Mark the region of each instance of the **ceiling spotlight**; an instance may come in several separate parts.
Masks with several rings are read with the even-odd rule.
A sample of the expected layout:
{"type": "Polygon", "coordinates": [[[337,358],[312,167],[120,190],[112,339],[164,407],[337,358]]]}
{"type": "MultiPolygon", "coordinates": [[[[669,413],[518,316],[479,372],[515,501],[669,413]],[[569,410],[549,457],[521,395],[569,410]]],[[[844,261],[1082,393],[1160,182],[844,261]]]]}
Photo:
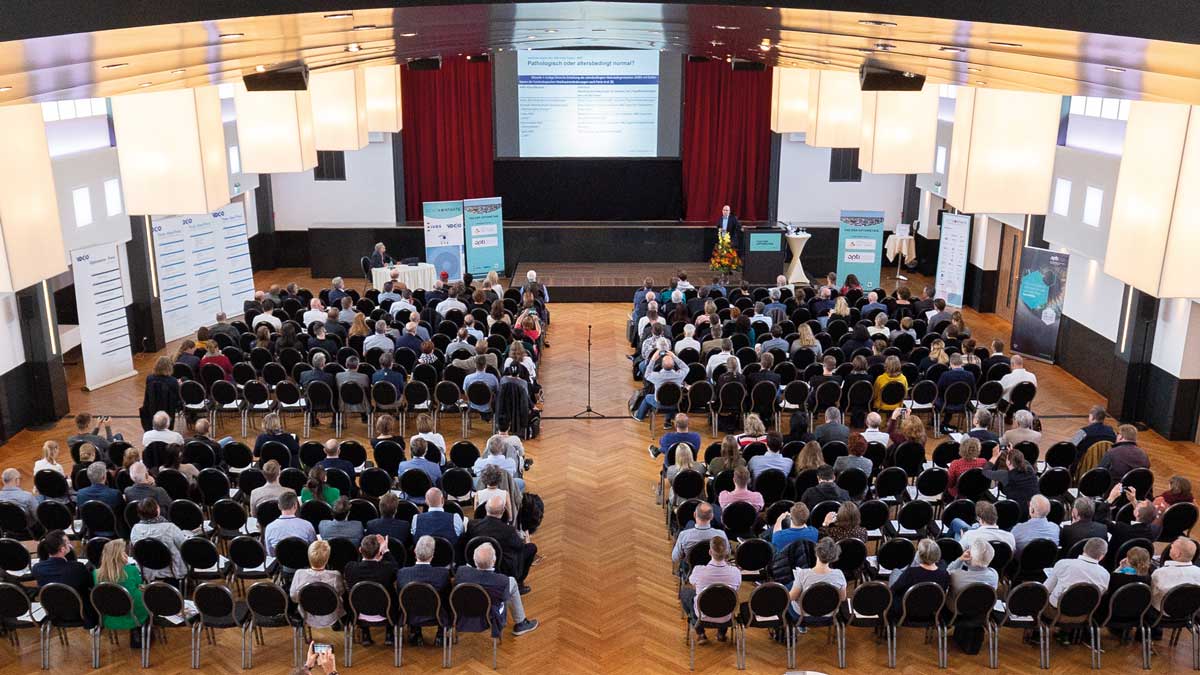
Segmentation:
{"type": "Polygon", "coordinates": [[[898,24],[894,22],[881,20],[859,20],[858,23],[869,26],[888,27],[896,27],[898,24]]]}
{"type": "Polygon", "coordinates": [[[556,33],[559,31],[556,29],[545,29],[544,32],[549,33],[556,33]]]}
{"type": "Polygon", "coordinates": [[[126,67],[130,64],[126,63],[115,63],[113,64],[108,64],[101,66],[102,69],[109,70],[117,69],[126,67]]]}
{"type": "Polygon", "coordinates": [[[716,40],[712,40],[709,44],[715,47],[718,46],[722,46],[724,43],[721,41],[716,40]]]}
{"type": "Polygon", "coordinates": [[[261,73],[261,72],[265,72],[267,66],[259,64],[261,65],[255,65],[255,71],[261,73]]]}
{"type": "Polygon", "coordinates": [[[1127,72],[1125,68],[1110,66],[1105,67],[1106,71],[1114,73],[1122,73],[1127,72]]]}
{"type": "Polygon", "coordinates": [[[227,33],[219,35],[219,39],[224,40],[231,40],[238,39],[244,37],[244,33],[238,32],[236,33],[227,33]]]}
{"type": "Polygon", "coordinates": [[[965,51],[963,48],[950,46],[943,46],[939,48],[939,51],[951,53],[961,53],[965,51]]]}
{"type": "Polygon", "coordinates": [[[345,52],[355,53],[361,51],[361,46],[357,43],[351,43],[345,47],[345,52]]]}
{"type": "Polygon", "coordinates": [[[739,30],[740,26],[717,25],[713,25],[712,28],[719,30],[739,30]]]}
{"type": "Polygon", "coordinates": [[[170,71],[170,74],[174,75],[183,74],[185,71],[185,69],[181,68],[170,71]]]}
{"type": "Polygon", "coordinates": [[[869,48],[857,48],[857,51],[859,51],[862,53],[871,54],[875,53],[875,49],[869,48]]]}
{"type": "Polygon", "coordinates": [[[824,65],[830,65],[831,63],[831,61],[827,60],[818,60],[818,63],[820,63],[824,65]]]}
{"type": "Polygon", "coordinates": [[[536,36],[532,35],[525,36],[527,40],[533,40],[537,39],[536,36]]]}
{"type": "Polygon", "coordinates": [[[152,82],[142,82],[137,85],[140,88],[148,87],[151,86],[152,82]]]}
{"type": "Polygon", "coordinates": [[[356,25],[351,29],[355,31],[368,30],[376,29],[378,25],[374,24],[365,24],[361,25],[356,25]]]}
{"type": "Polygon", "coordinates": [[[765,41],[758,46],[761,51],[768,52],[773,47],[769,42],[765,41]]]}
{"type": "Polygon", "coordinates": [[[403,37],[409,38],[417,36],[417,33],[413,32],[409,32],[411,33],[401,33],[400,36],[403,37]]]}
{"type": "Polygon", "coordinates": [[[1022,44],[1018,43],[999,41],[989,41],[989,44],[1002,47],[1018,48],[1023,46],[1022,44]]]}
{"type": "Polygon", "coordinates": [[[325,19],[344,19],[353,17],[353,13],[342,12],[344,13],[337,13],[323,15],[325,19]]]}

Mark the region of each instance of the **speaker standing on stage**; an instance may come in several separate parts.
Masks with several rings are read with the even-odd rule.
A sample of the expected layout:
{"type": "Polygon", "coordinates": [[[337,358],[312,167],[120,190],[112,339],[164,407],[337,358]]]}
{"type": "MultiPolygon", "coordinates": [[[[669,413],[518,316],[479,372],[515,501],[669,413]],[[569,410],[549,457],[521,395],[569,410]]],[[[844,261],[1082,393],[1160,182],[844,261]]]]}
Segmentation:
{"type": "Polygon", "coordinates": [[[374,250],[370,257],[370,263],[372,268],[379,268],[387,265],[393,263],[393,259],[386,253],[386,246],[381,242],[375,245],[374,250]]]}
{"type": "Polygon", "coordinates": [[[739,245],[741,228],[737,217],[731,214],[731,210],[729,204],[722,207],[722,214],[716,224],[718,233],[725,232],[729,232],[731,246],[736,249],[739,245]]]}

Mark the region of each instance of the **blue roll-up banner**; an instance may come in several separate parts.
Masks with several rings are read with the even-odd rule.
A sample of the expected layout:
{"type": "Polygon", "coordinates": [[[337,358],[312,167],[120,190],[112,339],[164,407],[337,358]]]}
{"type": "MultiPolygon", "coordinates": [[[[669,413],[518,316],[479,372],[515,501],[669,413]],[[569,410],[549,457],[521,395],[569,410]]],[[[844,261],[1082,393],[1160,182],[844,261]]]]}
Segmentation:
{"type": "Polygon", "coordinates": [[[486,198],[468,199],[462,201],[466,233],[466,251],[467,269],[473,276],[481,276],[493,271],[502,274],[504,269],[505,255],[503,232],[502,200],[499,196],[486,198]]]}
{"type": "Polygon", "coordinates": [[[885,214],[879,211],[850,211],[844,210],[840,212],[839,248],[837,270],[839,283],[844,283],[849,274],[854,274],[864,289],[871,289],[879,286],[883,247],[883,229],[885,214]]]}
{"type": "Polygon", "coordinates": [[[461,280],[464,269],[463,256],[464,234],[464,214],[462,201],[423,202],[423,212],[426,261],[434,266],[438,275],[445,272],[451,281],[461,280]]]}

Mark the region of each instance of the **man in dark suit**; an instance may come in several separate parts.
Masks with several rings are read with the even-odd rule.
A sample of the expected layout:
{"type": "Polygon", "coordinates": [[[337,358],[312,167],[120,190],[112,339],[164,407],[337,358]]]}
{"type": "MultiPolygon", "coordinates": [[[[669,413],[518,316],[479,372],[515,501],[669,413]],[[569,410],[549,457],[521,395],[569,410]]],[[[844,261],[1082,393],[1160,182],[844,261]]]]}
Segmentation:
{"type": "Polygon", "coordinates": [[[1072,512],[1072,524],[1062,526],[1060,533],[1060,546],[1064,552],[1068,552],[1075,543],[1095,537],[1107,538],[1107,529],[1105,525],[1094,521],[1095,510],[1092,498],[1081,496],[1074,501],[1072,512]]]}
{"type": "Polygon", "coordinates": [[[330,439],[325,442],[324,446],[325,458],[321,460],[318,464],[327,470],[337,469],[343,471],[353,482],[355,474],[355,467],[351,461],[340,458],[340,447],[336,439],[330,439]]]}
{"type": "MultiPolygon", "coordinates": [[[[385,557],[388,552],[388,542],[385,536],[369,535],[362,539],[359,548],[362,559],[358,561],[347,562],[343,570],[346,589],[353,589],[354,585],[363,581],[377,582],[387,590],[391,598],[393,616],[398,616],[399,607],[394,582],[398,572],[398,567],[391,557],[385,557]]],[[[368,626],[362,626],[362,644],[367,647],[373,643],[368,626]]],[[[394,638],[392,625],[388,624],[386,631],[385,644],[392,645],[394,638]]]]}
{"type": "Polygon", "coordinates": [[[447,612],[450,583],[450,567],[435,567],[431,564],[435,549],[434,539],[430,536],[422,536],[417,542],[414,548],[415,565],[400,568],[396,575],[396,584],[398,592],[402,592],[406,585],[412,583],[422,583],[431,585],[442,598],[442,614],[441,618],[409,614],[406,620],[410,629],[409,645],[417,645],[422,641],[421,630],[422,625],[438,625],[437,644],[441,645],[442,635],[441,625],[447,622],[447,612]]]}
{"type": "MultiPolygon", "coordinates": [[[[943,397],[948,388],[957,383],[962,382],[967,384],[972,393],[975,388],[975,376],[970,372],[963,369],[963,360],[961,354],[955,353],[949,359],[950,368],[939,376],[937,383],[938,394],[934,403],[935,409],[942,409],[944,401],[943,397]]],[[[947,408],[947,412],[962,412],[965,404],[947,408]]],[[[943,422],[943,432],[951,428],[943,422]]],[[[972,397],[968,396],[968,400],[972,397]]]]}
{"type": "Polygon", "coordinates": [[[400,499],[395,493],[387,492],[379,499],[379,507],[380,517],[367,522],[365,530],[366,535],[379,535],[396,540],[406,549],[409,547],[411,538],[411,523],[396,517],[400,499]]]}
{"type": "Polygon", "coordinates": [[[1124,492],[1124,502],[1121,497],[1123,485],[1119,484],[1114,485],[1106,500],[1100,504],[1105,511],[1108,519],[1107,528],[1110,534],[1109,551],[1114,558],[1124,543],[1134,539],[1147,539],[1153,542],[1159,534],[1153,524],[1157,516],[1157,511],[1149,499],[1134,504],[1134,519],[1131,523],[1117,522],[1116,517],[1117,509],[1127,501],[1135,499],[1134,488],[1126,488],[1124,492]]]}
{"type": "MultiPolygon", "coordinates": [[[[485,543],[475,549],[473,557],[474,567],[464,566],[458,568],[455,577],[455,585],[464,584],[477,584],[486,591],[491,601],[490,621],[493,636],[498,636],[506,622],[506,615],[510,607],[514,624],[512,631],[515,637],[531,632],[537,628],[539,621],[526,617],[517,582],[511,577],[494,571],[496,559],[496,553],[490,543],[485,543]]],[[[468,628],[481,629],[482,625],[476,624],[468,628]]]]}
{"type": "Polygon", "coordinates": [[[421,352],[421,345],[423,341],[419,336],[417,331],[418,325],[415,320],[408,322],[405,326],[404,332],[396,341],[397,349],[403,348],[407,348],[419,355],[421,352]]]}
{"type": "MultiPolygon", "coordinates": [[[[299,384],[307,399],[308,395],[307,388],[314,382],[322,382],[328,385],[330,389],[334,394],[334,405],[336,405],[336,384],[334,375],[324,371],[326,360],[325,354],[317,353],[312,358],[312,368],[302,373],[300,379],[299,384]]],[[[311,426],[319,426],[317,414],[312,412],[311,426]]]]}
{"type": "MultiPolygon", "coordinates": [[[[105,503],[113,510],[114,514],[119,513],[125,507],[120,491],[105,484],[107,479],[107,467],[103,461],[95,461],[87,467],[87,475],[91,484],[77,491],[76,502],[79,507],[90,501],[96,500],[105,503]]],[[[98,533],[91,533],[91,536],[112,536],[112,534],[98,533]]]]}
{"type": "Polygon", "coordinates": [[[465,535],[460,539],[466,542],[477,536],[486,536],[495,539],[501,546],[501,561],[499,567],[502,571],[516,578],[521,585],[521,593],[529,592],[524,583],[537,552],[536,545],[525,541],[513,526],[502,520],[505,509],[505,499],[501,496],[494,496],[485,504],[486,518],[474,520],[468,525],[465,535]]]}
{"type": "Polygon", "coordinates": [[[808,400],[810,404],[815,403],[817,391],[819,387],[827,382],[832,382],[836,384],[840,387],[842,383],[842,377],[833,373],[837,366],[836,358],[832,356],[824,356],[821,362],[823,367],[822,374],[811,377],[808,382],[810,389],[808,400]]]}
{"type": "Polygon", "coordinates": [[[749,373],[746,377],[747,388],[750,392],[759,382],[771,382],[778,390],[782,383],[781,376],[772,370],[774,366],[774,357],[771,353],[765,352],[759,355],[760,370],[749,373]]]}
{"type": "Polygon", "coordinates": [[[739,247],[741,231],[740,224],[736,216],[732,215],[730,205],[724,205],[721,212],[721,216],[716,223],[716,227],[718,234],[726,232],[730,235],[731,246],[735,249],[739,247]]]}
{"type": "Polygon", "coordinates": [[[372,268],[379,268],[393,263],[392,257],[387,254],[385,245],[380,241],[375,246],[370,258],[370,264],[372,268]]]}
{"type": "Polygon", "coordinates": [[[980,441],[981,443],[990,441],[998,443],[999,439],[998,435],[990,429],[992,421],[992,413],[985,409],[981,408],[974,413],[973,420],[973,425],[967,435],[980,441]]]}
{"type": "Polygon", "coordinates": [[[39,588],[51,583],[61,583],[74,589],[80,596],[83,602],[83,616],[86,627],[91,628],[96,622],[96,614],[90,600],[90,593],[93,586],[93,577],[85,565],[77,561],[67,559],[67,555],[70,550],[70,542],[63,530],[53,530],[46,534],[41,543],[40,548],[47,557],[32,566],[31,571],[39,588]]]}
{"type": "Polygon", "coordinates": [[[379,359],[380,368],[373,373],[371,377],[371,384],[373,385],[378,382],[383,381],[389,382],[395,386],[398,393],[402,392],[406,383],[404,376],[400,371],[393,370],[394,358],[392,352],[384,352],[379,359]]]}
{"type": "MultiPolygon", "coordinates": [[[[913,310],[916,314],[916,318],[922,319],[926,319],[926,313],[935,308],[934,307],[933,291],[930,287],[925,286],[922,291],[921,298],[911,303],[913,310]]],[[[933,324],[929,324],[929,327],[932,328],[933,324]]]]}

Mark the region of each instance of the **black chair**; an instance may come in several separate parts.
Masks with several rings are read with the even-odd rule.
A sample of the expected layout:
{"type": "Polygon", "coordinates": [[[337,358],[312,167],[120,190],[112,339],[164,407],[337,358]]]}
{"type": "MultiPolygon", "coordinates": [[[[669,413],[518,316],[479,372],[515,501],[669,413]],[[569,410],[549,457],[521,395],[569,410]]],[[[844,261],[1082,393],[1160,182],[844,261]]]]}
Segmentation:
{"type": "Polygon", "coordinates": [[[780,583],[772,581],[756,586],[750,596],[747,602],[741,603],[736,619],[739,629],[736,640],[737,656],[737,665],[740,670],[745,668],[746,641],[744,632],[748,628],[763,628],[775,631],[783,631],[786,643],[787,668],[794,668],[794,651],[795,635],[789,626],[790,622],[788,612],[789,600],[788,589],[780,583]]]}
{"type": "Polygon", "coordinates": [[[397,476],[399,464],[405,460],[404,443],[400,439],[390,440],[377,441],[373,449],[373,458],[375,467],[383,470],[390,476],[397,476]]]}
{"type": "MultiPolygon", "coordinates": [[[[823,583],[817,583],[805,589],[802,594],[799,602],[800,610],[798,619],[792,630],[794,631],[801,626],[809,628],[823,626],[833,626],[836,635],[841,629],[835,617],[841,603],[840,595],[838,589],[831,584],[823,583]]],[[[793,637],[792,642],[794,646],[799,638],[793,637]]]]}
{"type": "Polygon", "coordinates": [[[444,642],[446,649],[446,667],[452,666],[453,647],[459,632],[480,632],[489,631],[492,639],[493,652],[492,667],[497,669],[497,653],[501,626],[493,625],[491,614],[491,601],[486,591],[480,585],[467,583],[455,585],[450,594],[449,601],[452,616],[444,642]]]}
{"type": "MultiPolygon", "coordinates": [[[[1200,670],[1200,627],[1197,623],[1196,615],[1200,608],[1200,586],[1193,584],[1183,584],[1173,588],[1165,594],[1162,600],[1161,610],[1156,618],[1147,628],[1152,629],[1172,629],[1173,633],[1170,643],[1172,647],[1177,644],[1182,630],[1187,629],[1191,634],[1192,665],[1194,670],[1200,670]]],[[[1144,666],[1149,667],[1149,652],[1144,655],[1144,666]]]]}
{"type": "Polygon", "coordinates": [[[184,499],[180,499],[172,502],[168,510],[167,518],[178,527],[186,532],[192,532],[204,527],[204,515],[200,506],[193,502],[184,499]]]}
{"type": "Polygon", "coordinates": [[[257,538],[247,535],[242,535],[231,540],[228,545],[228,554],[232,572],[231,577],[238,586],[239,590],[244,590],[244,581],[270,579],[275,575],[277,565],[274,559],[267,556],[265,547],[257,538]]]}
{"type": "Polygon", "coordinates": [[[47,500],[38,505],[35,512],[35,518],[45,531],[62,530],[72,539],[79,539],[79,533],[75,531],[73,515],[67,505],[59,501],[47,500]]]}
{"type": "Polygon", "coordinates": [[[689,669],[694,671],[696,630],[703,628],[727,629],[734,626],[733,616],[738,606],[738,600],[737,591],[729,586],[721,585],[711,585],[698,595],[696,599],[696,607],[699,611],[689,618],[686,627],[689,646],[689,669]],[[730,615],[729,620],[718,622],[703,617],[709,617],[730,615]]]}
{"type": "MultiPolygon", "coordinates": [[[[352,658],[354,627],[385,627],[390,631],[395,631],[397,627],[392,604],[392,594],[380,583],[369,581],[360,581],[351,588],[348,595],[350,611],[349,625],[345,631],[345,652],[344,663],[346,667],[351,667],[353,663],[352,658]],[[366,620],[364,615],[385,617],[381,620],[366,620]]],[[[404,639],[397,631],[394,649],[394,664],[398,669],[400,661],[400,643],[404,639]]]]}
{"type": "Polygon", "coordinates": [[[901,627],[915,627],[935,630],[937,642],[938,666],[943,669],[947,667],[947,651],[946,628],[942,621],[941,612],[945,602],[945,591],[934,582],[921,582],[910,587],[901,599],[901,612],[899,618],[887,627],[891,634],[889,654],[889,667],[895,668],[897,629],[901,627]]]}
{"type": "Polygon", "coordinates": [[[211,582],[206,582],[195,589],[193,599],[200,619],[192,624],[192,668],[196,669],[200,668],[201,650],[200,634],[205,628],[209,629],[209,644],[216,644],[214,629],[238,628],[241,632],[242,644],[242,667],[247,669],[246,658],[246,625],[249,612],[245,601],[236,600],[228,587],[211,582]]]}
{"type": "Polygon", "coordinates": [[[874,564],[874,574],[876,578],[886,579],[893,570],[904,568],[911,564],[915,556],[916,548],[912,541],[907,539],[890,539],[877,548],[874,564]]]}
{"type": "Polygon", "coordinates": [[[407,469],[400,477],[400,488],[403,494],[407,498],[411,498],[424,499],[425,494],[434,485],[428,474],[419,469],[407,469]]]}
{"type": "Polygon", "coordinates": [[[187,577],[183,586],[185,593],[187,588],[187,582],[191,582],[194,588],[200,581],[213,581],[225,579],[228,575],[230,567],[228,560],[223,561],[216,547],[211,540],[200,537],[190,537],[180,547],[180,554],[187,568],[187,577]]]}
{"type": "Polygon", "coordinates": [[[850,468],[843,471],[837,476],[836,483],[850,495],[851,499],[861,499],[866,492],[869,486],[869,479],[867,475],[859,469],[854,468],[850,468]]]}
{"type": "Polygon", "coordinates": [[[19,540],[8,538],[0,539],[0,572],[4,581],[19,584],[34,580],[31,570],[32,558],[27,548],[19,540]]]}
{"type": "Polygon", "coordinates": [[[1013,576],[1013,581],[1017,583],[1030,580],[1039,581],[1045,581],[1046,577],[1044,570],[1053,566],[1058,557],[1059,549],[1057,544],[1053,540],[1039,538],[1028,542],[1021,551],[1017,561],[1018,567],[1013,576]]]}
{"type": "Polygon", "coordinates": [[[359,481],[363,494],[375,499],[377,499],[385,494],[391,489],[392,483],[392,474],[378,467],[372,467],[367,469],[360,474],[359,481]]]}
{"type": "Polygon", "coordinates": [[[164,543],[157,539],[141,539],[133,545],[133,557],[139,566],[143,579],[149,579],[147,572],[161,572],[165,570],[165,574],[156,576],[166,576],[174,578],[174,573],[172,569],[172,556],[171,552],[164,543]]]}
{"type": "Polygon", "coordinates": [[[68,497],[69,493],[69,488],[66,477],[62,474],[56,471],[48,469],[43,469],[34,476],[34,483],[37,493],[50,500],[64,499],[68,497]]]}
{"type": "Polygon", "coordinates": [[[49,583],[40,589],[37,599],[45,612],[45,616],[41,623],[40,633],[41,665],[43,670],[49,670],[50,664],[51,631],[58,629],[60,640],[64,645],[68,645],[66,628],[83,628],[88,623],[84,617],[84,603],[78,592],[72,587],[59,583],[49,583]]]}
{"type": "MultiPolygon", "coordinates": [[[[259,581],[251,586],[245,594],[248,611],[248,620],[245,625],[247,631],[257,634],[259,644],[264,644],[261,628],[289,628],[292,636],[293,668],[299,663],[301,648],[300,640],[301,632],[301,623],[289,610],[290,599],[282,587],[269,581],[259,581]]],[[[255,639],[247,643],[246,668],[253,668],[253,652],[255,639]]]]}
{"type": "Polygon", "coordinates": [[[834,633],[838,639],[837,650],[839,668],[846,668],[846,639],[848,626],[881,628],[887,639],[889,656],[892,651],[891,644],[894,636],[888,626],[886,617],[892,602],[891,591],[885,583],[878,581],[870,581],[857,586],[836,617],[840,629],[834,633]]]}
{"type": "Polygon", "coordinates": [[[309,543],[298,537],[287,537],[275,544],[274,553],[279,565],[283,568],[282,572],[308,568],[309,564],[307,551],[309,543]]]}
{"type": "Polygon", "coordinates": [[[758,513],[754,506],[747,502],[738,501],[729,504],[721,513],[721,520],[730,539],[738,539],[747,537],[751,535],[758,513]]]}
{"type": "MultiPolygon", "coordinates": [[[[1093,621],[1093,616],[1101,602],[1102,591],[1093,585],[1085,583],[1076,583],[1067,588],[1060,597],[1056,615],[1048,616],[1044,609],[1039,618],[1041,623],[1046,629],[1048,635],[1053,635],[1056,628],[1060,627],[1084,629],[1088,631],[1093,668],[1097,668],[1098,648],[1098,630],[1093,621]]],[[[1046,667],[1049,667],[1049,657],[1050,649],[1048,644],[1046,650],[1046,667]]],[[[1191,608],[1193,612],[1200,609],[1199,605],[1191,608]]],[[[1026,551],[1022,550],[1022,559],[1026,551]]]]}
{"type": "Polygon", "coordinates": [[[33,539],[33,534],[30,530],[31,523],[29,517],[21,506],[13,502],[0,502],[0,535],[14,537],[23,540],[33,539]]]}
{"type": "Polygon", "coordinates": [[[992,634],[996,629],[991,617],[996,598],[996,589],[984,583],[972,583],[962,589],[949,600],[951,616],[946,623],[946,630],[953,628],[957,630],[983,628],[985,641],[988,646],[989,664],[995,660],[991,650],[993,643],[992,634]]]}
{"type": "Polygon", "coordinates": [[[332,506],[325,502],[313,499],[301,505],[298,514],[299,517],[309,522],[313,527],[314,531],[318,529],[321,521],[326,520],[331,520],[333,516],[332,506]]]}
{"type": "Polygon", "coordinates": [[[742,572],[744,580],[758,580],[762,578],[764,570],[768,569],[774,555],[774,549],[770,542],[764,539],[750,538],[740,543],[735,552],[735,561],[737,566],[742,572]]]}
{"type": "Polygon", "coordinates": [[[1150,659],[1151,648],[1150,641],[1150,631],[1146,624],[1146,615],[1151,603],[1151,589],[1147,584],[1139,582],[1131,582],[1120,587],[1109,599],[1107,611],[1103,619],[1096,623],[1098,633],[1093,667],[1098,669],[1102,667],[1101,658],[1103,651],[1101,647],[1101,638],[1106,628],[1123,635],[1128,631],[1136,630],[1138,639],[1141,643],[1143,658],[1143,668],[1149,670],[1151,666],[1150,659]]]}
{"type": "Polygon", "coordinates": [[[197,478],[197,487],[201,495],[203,506],[211,507],[218,501],[229,498],[231,491],[231,484],[228,476],[225,472],[215,468],[208,468],[201,470],[197,478]]]}
{"type": "Polygon", "coordinates": [[[20,585],[3,581],[0,585],[0,625],[7,632],[14,647],[20,647],[19,630],[38,627],[38,620],[34,618],[29,595],[20,585]]]}
{"type": "Polygon", "coordinates": [[[1160,534],[1157,541],[1164,542],[1170,542],[1180,536],[1186,536],[1195,524],[1200,513],[1194,503],[1188,502],[1179,502],[1168,507],[1163,514],[1161,520],[1162,525],[1160,534]]]}
{"type": "MultiPolygon", "coordinates": [[[[405,626],[413,627],[436,626],[440,633],[447,625],[446,617],[442,606],[442,597],[432,585],[425,583],[408,583],[399,589],[399,600],[400,614],[398,628],[405,626]]],[[[398,631],[396,635],[397,667],[402,665],[403,641],[398,631]]],[[[443,667],[448,667],[446,660],[446,646],[443,644],[443,667]]]]}
{"type": "MultiPolygon", "coordinates": [[[[100,639],[103,628],[104,619],[109,617],[128,619],[136,625],[137,620],[134,614],[134,603],[129,591],[119,584],[108,582],[102,582],[93,587],[90,594],[91,602],[100,618],[96,625],[90,630],[92,641],[92,665],[93,669],[100,667],[100,639]]],[[[144,663],[147,658],[148,642],[142,641],[142,659],[144,663]]]]}
{"type": "Polygon", "coordinates": [[[764,503],[769,504],[783,498],[787,491],[788,485],[788,481],[787,476],[777,469],[769,469],[759,474],[754,483],[754,487],[763,497],[764,503]]]}

